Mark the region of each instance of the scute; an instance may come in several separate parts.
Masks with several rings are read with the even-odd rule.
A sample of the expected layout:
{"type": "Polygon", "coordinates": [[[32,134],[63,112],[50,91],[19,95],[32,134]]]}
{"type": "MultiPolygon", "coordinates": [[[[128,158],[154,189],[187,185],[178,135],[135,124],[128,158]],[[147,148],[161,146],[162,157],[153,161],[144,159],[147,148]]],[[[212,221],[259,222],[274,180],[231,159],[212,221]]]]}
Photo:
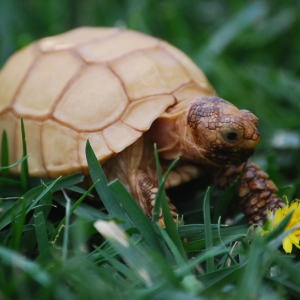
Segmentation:
{"type": "Polygon", "coordinates": [[[54,36],[41,39],[38,43],[39,47],[42,52],[46,52],[57,51],[65,49],[70,49],[82,44],[86,44],[97,40],[102,39],[115,34],[119,30],[116,28],[110,28],[82,27],[67,32],[65,33],[54,36]]]}
{"type": "Polygon", "coordinates": [[[179,89],[174,92],[173,94],[177,102],[181,102],[191,99],[203,96],[216,96],[216,94],[214,90],[213,89],[209,89],[203,88],[193,82],[183,86],[179,89]]]}
{"type": "Polygon", "coordinates": [[[16,98],[14,105],[14,110],[18,116],[27,116],[32,118],[45,119],[50,113],[55,103],[69,82],[81,68],[81,63],[68,52],[64,51],[56,53],[50,53],[39,58],[35,63],[34,67],[28,75],[19,93],[16,98]]]}
{"type": "Polygon", "coordinates": [[[106,63],[120,57],[132,52],[135,51],[152,47],[157,46],[158,40],[140,33],[132,31],[120,31],[114,35],[109,38],[99,40],[93,43],[89,43],[89,44],[78,47],[77,51],[84,60],[89,63],[106,63]]]}
{"type": "Polygon", "coordinates": [[[186,69],[194,81],[201,87],[209,90],[213,90],[213,89],[207,79],[203,72],[196,66],[192,60],[181,51],[168,43],[164,41],[161,41],[160,45],[167,51],[175,57],[186,69]]]}
{"type": "Polygon", "coordinates": [[[0,113],[2,112],[12,104],[12,100],[20,85],[22,81],[25,77],[27,73],[35,58],[35,54],[34,45],[31,45],[14,54],[6,63],[0,73],[0,113]]]}
{"type": "Polygon", "coordinates": [[[134,100],[153,95],[158,95],[171,92],[181,85],[191,80],[191,79],[186,71],[179,62],[166,52],[159,48],[154,48],[130,54],[119,59],[112,63],[111,65],[114,71],[123,81],[130,100],[134,100]]]}
{"type": "Polygon", "coordinates": [[[93,131],[101,129],[116,121],[124,110],[128,102],[128,99],[123,89],[119,80],[107,67],[99,66],[92,66],[86,68],[78,79],[70,87],[63,96],[61,100],[58,104],[54,112],[53,116],[60,121],[69,125],[77,131],[93,131]]]}
{"type": "Polygon", "coordinates": [[[50,177],[57,177],[61,175],[64,175],[81,171],[81,167],[78,161],[78,133],[69,128],[63,126],[52,121],[45,121],[42,126],[42,132],[41,136],[43,157],[47,172],[50,177]]]}
{"type": "Polygon", "coordinates": [[[169,95],[160,95],[158,96],[154,96],[141,99],[133,102],[129,105],[122,118],[122,121],[128,125],[136,129],[141,131],[145,131],[149,129],[152,123],[152,119],[146,117],[149,115],[153,118],[157,118],[162,115],[167,108],[172,105],[175,104],[175,100],[173,96],[169,95]]]}
{"type": "Polygon", "coordinates": [[[116,153],[118,153],[125,149],[127,146],[131,144],[135,141],[141,136],[143,132],[138,131],[134,129],[120,121],[117,121],[105,129],[103,130],[103,134],[106,141],[110,149],[112,150],[116,153]]]}

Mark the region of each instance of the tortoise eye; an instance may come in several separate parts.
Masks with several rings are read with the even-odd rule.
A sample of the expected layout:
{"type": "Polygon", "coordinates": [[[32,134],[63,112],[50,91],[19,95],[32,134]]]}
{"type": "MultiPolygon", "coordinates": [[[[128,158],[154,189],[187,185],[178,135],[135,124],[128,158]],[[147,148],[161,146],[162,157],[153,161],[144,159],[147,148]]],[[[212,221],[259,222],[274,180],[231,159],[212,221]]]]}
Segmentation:
{"type": "Polygon", "coordinates": [[[227,140],[231,141],[235,141],[238,137],[237,133],[235,132],[231,132],[226,135],[227,140]]]}
{"type": "Polygon", "coordinates": [[[234,129],[229,127],[225,127],[225,128],[220,129],[220,132],[225,141],[231,144],[234,144],[240,141],[240,134],[234,129]]]}

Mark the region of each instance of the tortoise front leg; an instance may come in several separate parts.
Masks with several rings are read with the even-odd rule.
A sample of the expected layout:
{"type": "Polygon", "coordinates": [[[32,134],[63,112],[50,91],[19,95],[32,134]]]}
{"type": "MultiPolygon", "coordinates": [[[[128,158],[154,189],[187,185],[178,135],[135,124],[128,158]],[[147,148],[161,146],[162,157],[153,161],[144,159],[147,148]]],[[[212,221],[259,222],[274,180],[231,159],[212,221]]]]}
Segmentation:
{"type": "MultiPolygon", "coordinates": [[[[137,199],[140,206],[143,210],[146,215],[149,219],[150,220],[152,220],[153,211],[157,195],[158,189],[158,187],[146,172],[140,171],[139,171],[137,176],[136,179],[136,187],[137,199]]],[[[177,220],[177,211],[174,205],[170,202],[168,198],[167,197],[169,206],[173,218],[176,223],[177,220]]],[[[164,218],[163,220],[162,212],[160,212],[159,221],[159,223],[161,227],[165,227],[164,218]]]]}
{"type": "MultiPolygon", "coordinates": [[[[268,210],[274,211],[285,205],[280,198],[280,197],[275,194],[278,190],[273,181],[268,179],[269,176],[256,165],[250,161],[248,161],[245,167],[245,171],[243,175],[238,193],[237,203],[240,209],[248,219],[248,224],[263,224],[266,220],[268,210]]],[[[223,169],[216,174],[215,179],[216,185],[221,188],[225,188],[236,180],[243,168],[243,164],[239,167],[229,166],[223,169]]]]}

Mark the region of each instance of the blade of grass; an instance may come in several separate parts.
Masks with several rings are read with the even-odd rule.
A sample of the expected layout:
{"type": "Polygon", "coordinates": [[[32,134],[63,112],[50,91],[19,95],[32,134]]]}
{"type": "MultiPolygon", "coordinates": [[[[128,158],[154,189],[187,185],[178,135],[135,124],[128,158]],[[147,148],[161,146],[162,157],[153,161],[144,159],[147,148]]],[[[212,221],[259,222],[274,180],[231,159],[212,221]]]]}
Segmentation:
{"type": "MultiPolygon", "coordinates": [[[[26,160],[27,160],[28,156],[29,155],[26,155],[16,162],[10,165],[5,164],[5,166],[3,166],[4,164],[2,161],[2,167],[0,167],[0,170],[3,171],[6,170],[4,171],[8,171],[8,169],[12,168],[22,163],[26,160]]],[[[2,171],[3,176],[4,176],[3,172],[2,171]]]]}
{"type": "Polygon", "coordinates": [[[15,215],[13,219],[12,226],[12,228],[9,235],[8,235],[6,239],[10,236],[11,236],[10,247],[11,248],[14,250],[19,250],[19,249],[21,238],[22,235],[25,222],[25,210],[24,203],[21,212],[18,216],[15,215]]]}
{"type": "MultiPolygon", "coordinates": [[[[28,160],[26,158],[21,164],[21,184],[23,191],[24,192],[28,191],[30,187],[30,181],[28,164],[28,160]]],[[[25,129],[23,119],[21,116],[21,127],[22,139],[23,157],[26,157],[27,155],[26,137],[25,133],[25,129]]]]}
{"type": "Polygon", "coordinates": [[[44,186],[40,186],[31,189],[23,195],[24,196],[17,201],[8,209],[0,215],[0,230],[11,222],[11,217],[13,214],[18,215],[22,210],[23,204],[25,205],[26,211],[26,215],[27,215],[29,211],[33,209],[34,207],[42,198],[55,184],[59,179],[59,178],[50,184],[46,189],[44,186]],[[34,197],[36,199],[33,201],[34,197]]]}
{"type": "Polygon", "coordinates": [[[59,181],[55,180],[50,180],[52,181],[47,182],[47,184],[51,184],[55,181],[56,182],[52,189],[53,193],[54,192],[58,191],[64,188],[67,188],[82,182],[84,181],[84,175],[81,173],[77,173],[65,177],[61,177],[59,181]]]}
{"type": "Polygon", "coordinates": [[[32,203],[32,199],[36,197],[43,191],[43,187],[39,186],[30,190],[26,193],[8,209],[5,211],[0,215],[0,230],[2,229],[12,221],[12,215],[15,214],[19,214],[22,210],[22,206],[24,202],[26,207],[32,203]]]}
{"type": "Polygon", "coordinates": [[[66,205],[65,222],[65,226],[63,243],[62,254],[62,260],[65,262],[67,258],[68,248],[69,232],[70,214],[70,209],[71,203],[70,199],[64,190],[62,190],[66,201],[66,205]]]}
{"type": "Polygon", "coordinates": [[[47,194],[60,179],[62,177],[60,177],[58,178],[52,182],[49,186],[46,186],[46,187],[40,195],[39,194],[33,202],[32,200],[32,202],[27,209],[26,212],[27,213],[34,208],[39,201],[47,194]]]}
{"type": "Polygon", "coordinates": [[[117,270],[126,277],[133,282],[134,282],[135,285],[141,283],[139,276],[125,265],[116,259],[108,253],[98,247],[97,246],[96,251],[102,256],[117,270]]]}
{"type": "Polygon", "coordinates": [[[1,153],[1,166],[0,170],[2,171],[2,176],[4,177],[8,177],[9,173],[8,168],[10,167],[6,167],[9,165],[9,151],[8,147],[7,134],[5,130],[4,129],[2,136],[1,153]]]}
{"type": "Polygon", "coordinates": [[[260,271],[263,269],[262,262],[262,257],[263,251],[260,241],[259,243],[257,237],[253,242],[248,257],[248,262],[245,266],[244,271],[239,278],[239,283],[237,287],[237,299],[256,299],[258,296],[262,278],[263,274],[264,273],[260,271]]]}
{"type": "Polygon", "coordinates": [[[203,261],[207,261],[210,257],[214,257],[220,255],[228,253],[229,250],[224,248],[224,244],[228,244],[236,240],[236,237],[231,237],[229,238],[224,240],[222,245],[216,245],[215,247],[208,251],[206,251],[202,253],[197,256],[192,260],[182,268],[176,271],[180,276],[185,276],[199,264],[205,262],[203,261]]]}
{"type": "Polygon", "coordinates": [[[52,285],[52,281],[50,275],[37,264],[29,260],[18,253],[9,249],[6,248],[0,245],[0,257],[3,263],[4,263],[12,267],[14,267],[18,268],[22,270],[26,273],[31,276],[33,280],[34,280],[40,284],[45,287],[49,287],[52,285]]]}
{"type": "Polygon", "coordinates": [[[121,228],[111,221],[98,221],[93,224],[99,232],[103,235],[131,269],[134,270],[146,287],[155,289],[162,288],[171,282],[175,285],[179,285],[179,278],[175,275],[173,270],[169,263],[157,252],[146,252],[133,242],[121,229],[121,228]]]}
{"type": "Polygon", "coordinates": [[[169,174],[177,162],[178,162],[179,158],[175,159],[171,164],[167,170],[165,174],[164,178],[162,178],[161,168],[160,166],[157,148],[156,144],[154,144],[154,151],[156,167],[158,178],[159,187],[154,207],[153,220],[157,224],[159,218],[160,206],[162,209],[164,221],[166,228],[168,234],[178,249],[183,259],[187,260],[186,254],[178,233],[174,220],[171,214],[170,210],[166,196],[164,186],[169,174]]]}
{"type": "Polygon", "coordinates": [[[122,206],[132,221],[135,226],[136,226],[147,242],[152,249],[162,254],[166,251],[165,247],[163,245],[160,241],[159,237],[157,233],[148,219],[136,202],[127,191],[119,180],[116,180],[108,184],[108,186],[111,190],[115,196],[120,202],[122,206]]]}
{"type": "MultiPolygon", "coordinates": [[[[81,198],[74,203],[76,204],[73,204],[69,211],[69,217],[70,217],[82,202],[86,197],[92,190],[98,182],[100,180],[97,180],[86,192],[84,195],[80,197],[81,198]]],[[[53,242],[59,231],[62,226],[65,226],[66,222],[66,218],[67,216],[66,214],[62,220],[61,220],[59,224],[56,228],[56,229],[53,233],[49,241],[49,242],[53,242]]],[[[67,208],[66,209],[67,211],[67,208]]]]}
{"type": "MultiPolygon", "coordinates": [[[[75,210],[73,212],[74,215],[78,216],[90,221],[95,221],[99,219],[107,219],[108,215],[100,210],[82,202],[81,202],[79,206],[77,206],[75,210]]],[[[65,207],[66,205],[64,197],[61,195],[56,195],[56,194],[52,197],[54,197],[55,201],[61,205],[61,206],[65,207]]],[[[76,204],[78,202],[74,200],[71,200],[72,206],[76,204]]],[[[61,227],[64,222],[61,222],[59,226],[58,224],[57,230],[58,229],[60,225],[61,227]]],[[[82,199],[81,197],[78,201],[82,199]]]]}
{"type": "Polygon", "coordinates": [[[95,185],[96,190],[100,198],[107,210],[110,215],[119,218],[125,222],[123,226],[127,229],[133,225],[129,218],[126,215],[120,204],[115,197],[112,192],[107,186],[108,182],[91,146],[89,141],[87,141],[86,146],[86,155],[90,173],[90,175],[94,183],[97,182],[95,185]]]}
{"type": "Polygon", "coordinates": [[[47,254],[49,251],[48,235],[47,234],[46,224],[44,215],[42,211],[37,211],[39,212],[35,212],[33,217],[34,219],[35,231],[36,235],[36,239],[40,256],[47,255],[47,254]]]}
{"type": "MultiPolygon", "coordinates": [[[[208,188],[205,195],[203,205],[203,212],[205,228],[205,236],[206,252],[209,253],[213,247],[213,243],[211,226],[210,211],[210,187],[208,187],[208,188]]],[[[213,272],[215,268],[214,267],[214,257],[212,256],[208,258],[206,262],[206,272],[209,273],[213,272]]]]}

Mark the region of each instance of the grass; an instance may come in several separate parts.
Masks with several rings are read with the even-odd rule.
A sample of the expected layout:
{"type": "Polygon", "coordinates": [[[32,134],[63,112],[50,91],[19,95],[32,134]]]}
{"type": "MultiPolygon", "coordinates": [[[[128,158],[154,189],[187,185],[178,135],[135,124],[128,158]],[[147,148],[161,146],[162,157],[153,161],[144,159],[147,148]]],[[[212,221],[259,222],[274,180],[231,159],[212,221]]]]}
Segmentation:
{"type": "MultiPolygon", "coordinates": [[[[166,229],[162,230],[156,223],[148,221],[119,181],[108,183],[88,144],[87,155],[90,171],[94,182],[93,191],[101,196],[105,209],[100,210],[86,200],[92,188],[86,191],[77,186],[84,180],[81,174],[51,180],[30,178],[26,170],[26,148],[22,160],[15,164],[23,164],[22,176],[18,178],[10,177],[7,167],[1,169],[0,192],[0,299],[221,299],[296,299],[300,297],[299,266],[299,253],[295,250],[292,255],[283,254],[280,246],[283,236],[284,221],[279,228],[266,238],[252,233],[232,208],[230,200],[236,187],[219,194],[212,188],[191,195],[188,188],[184,187],[185,202],[180,207],[187,224],[177,228],[171,221],[166,221],[166,229]],[[234,217],[234,226],[221,225],[220,217],[234,217]]],[[[207,1],[155,0],[90,0],[84,1],[72,0],[34,1],[0,1],[0,66],[11,53],[38,38],[59,33],[77,26],[124,26],[163,38],[186,52],[205,72],[220,96],[232,102],[240,108],[250,109],[259,117],[262,141],[253,159],[268,172],[280,189],[280,194],[287,194],[289,199],[299,197],[300,175],[300,141],[299,120],[300,106],[299,72],[300,68],[299,3],[291,0],[256,1],[214,0],[207,1]]],[[[166,220],[168,215],[161,177],[161,186],[156,212],[162,207],[166,220]]],[[[4,135],[1,152],[1,166],[8,166],[8,150],[4,135]]]]}
{"type": "MultiPolygon", "coordinates": [[[[177,228],[169,214],[166,197],[161,192],[158,200],[163,208],[166,228],[162,229],[156,222],[150,222],[118,180],[108,183],[89,143],[87,143],[86,152],[91,175],[94,182],[92,187],[81,195],[72,193],[68,190],[74,190],[74,184],[81,182],[84,178],[80,174],[54,180],[30,188],[17,199],[2,198],[2,212],[0,216],[0,299],[107,299],[201,299],[286,299],[287,295],[299,297],[300,293],[300,279],[295,275],[299,268],[299,263],[291,256],[284,255],[277,250],[281,243],[289,215],[273,233],[264,238],[249,231],[246,225],[225,226],[218,223],[212,224],[210,218],[210,188],[206,192],[203,203],[203,212],[204,224],[196,224],[182,225],[177,228]],[[94,187],[102,200],[106,210],[102,211],[82,202],[90,193],[94,187]]],[[[165,178],[161,178],[160,190],[162,190],[165,178]]],[[[23,172],[21,177],[28,176],[23,172]]],[[[22,178],[18,182],[21,187],[22,178]]]]}

